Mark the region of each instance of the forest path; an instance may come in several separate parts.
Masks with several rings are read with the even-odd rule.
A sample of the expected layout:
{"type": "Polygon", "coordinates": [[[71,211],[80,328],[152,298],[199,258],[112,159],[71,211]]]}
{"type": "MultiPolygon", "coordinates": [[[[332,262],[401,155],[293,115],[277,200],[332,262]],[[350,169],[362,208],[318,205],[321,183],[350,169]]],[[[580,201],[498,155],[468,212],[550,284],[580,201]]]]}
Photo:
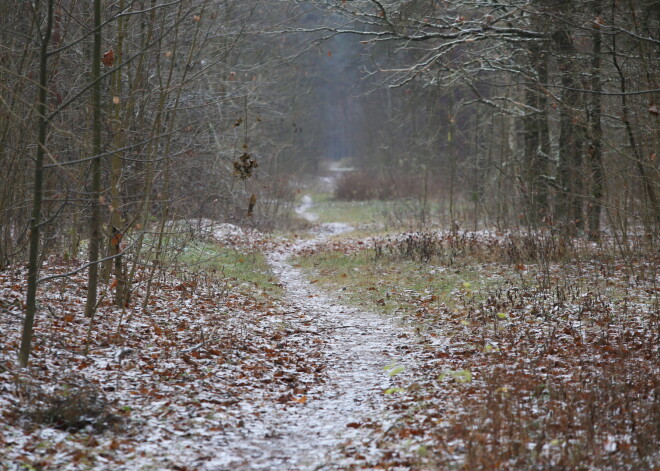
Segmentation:
{"type": "MultiPolygon", "coordinates": [[[[414,361],[411,342],[392,319],[343,305],[330,294],[318,289],[287,259],[299,250],[308,248],[331,236],[350,231],[352,227],[339,223],[320,224],[314,232],[315,237],[272,252],[268,256],[268,261],[284,287],[288,301],[313,320],[301,326],[305,335],[318,335],[323,343],[321,349],[326,365],[326,383],[311,386],[307,394],[311,399],[303,404],[277,406],[273,409],[260,411],[258,419],[247,419],[241,436],[229,444],[225,464],[229,469],[240,470],[264,469],[273,470],[296,470],[345,469],[350,462],[341,448],[356,445],[365,453],[364,443],[374,444],[378,433],[369,427],[359,427],[358,424],[381,423],[395,420],[395,416],[385,417],[385,390],[391,386],[391,379],[383,367],[392,364],[410,366],[414,361]]],[[[311,198],[306,197],[297,212],[309,220],[314,220],[311,198]]],[[[376,446],[368,446],[375,454],[376,446]]]]}

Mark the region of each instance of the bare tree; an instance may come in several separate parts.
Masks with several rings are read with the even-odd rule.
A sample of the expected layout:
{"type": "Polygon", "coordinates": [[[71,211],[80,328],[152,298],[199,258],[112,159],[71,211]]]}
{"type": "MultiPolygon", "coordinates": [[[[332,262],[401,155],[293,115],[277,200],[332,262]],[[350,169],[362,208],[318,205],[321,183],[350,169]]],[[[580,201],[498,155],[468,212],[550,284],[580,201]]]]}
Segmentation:
{"type": "Polygon", "coordinates": [[[46,105],[49,74],[48,68],[49,58],[49,47],[52,35],[54,8],[54,0],[48,0],[44,2],[35,2],[33,9],[34,20],[39,26],[40,51],[39,56],[39,85],[36,106],[38,129],[34,174],[33,199],[30,226],[30,242],[28,272],[26,304],[26,311],[23,328],[19,358],[21,366],[26,367],[30,356],[37,295],[37,279],[39,271],[39,255],[40,231],[42,226],[41,211],[43,196],[44,169],[43,167],[46,151],[48,132],[48,122],[46,105]],[[41,24],[44,19],[45,23],[41,24]]]}

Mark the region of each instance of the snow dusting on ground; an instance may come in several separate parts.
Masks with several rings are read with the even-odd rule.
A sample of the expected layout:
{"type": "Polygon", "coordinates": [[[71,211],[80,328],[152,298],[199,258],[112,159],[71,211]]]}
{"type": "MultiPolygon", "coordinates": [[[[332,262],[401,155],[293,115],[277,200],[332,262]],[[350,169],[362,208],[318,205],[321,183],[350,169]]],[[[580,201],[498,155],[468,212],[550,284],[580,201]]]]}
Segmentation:
{"type": "MultiPolygon", "coordinates": [[[[152,298],[142,307],[149,275],[145,268],[136,273],[132,300],[124,310],[113,305],[106,285],[93,326],[84,316],[85,274],[50,280],[42,284],[31,367],[23,370],[16,364],[25,298],[25,267],[17,266],[0,271],[0,470],[174,470],[178,471],[387,469],[392,471],[446,469],[655,469],[658,462],[658,258],[632,260],[632,273],[625,263],[612,263],[583,241],[565,248],[550,234],[521,235],[493,232],[409,232],[368,237],[350,236],[351,227],[341,223],[315,224],[313,200],[304,196],[297,214],[313,223],[308,239],[276,240],[250,230],[206,220],[172,222],[173,229],[236,251],[240,259],[265,255],[273,276],[260,284],[235,281],[215,272],[160,271],[152,284],[152,298]],[[364,261],[359,269],[322,268],[325,260],[364,261]],[[382,308],[380,314],[345,304],[354,294],[362,296],[356,305],[382,308]],[[424,279],[417,287],[405,280],[411,271],[424,279]],[[578,263],[560,263],[570,248],[578,263]],[[480,288],[462,279],[471,269],[480,288]]],[[[81,262],[51,258],[45,263],[42,276],[68,272],[81,262]]]]}
{"type": "MultiPolygon", "coordinates": [[[[2,354],[0,358],[0,409],[5,421],[0,427],[1,470],[22,468],[75,470],[79,469],[274,470],[346,469],[361,460],[377,461],[383,452],[376,445],[384,425],[397,419],[395,414],[385,414],[385,404],[393,397],[384,393],[407,377],[404,369],[412,365],[410,340],[400,334],[394,321],[341,305],[317,288],[287,258],[329,237],[352,230],[345,224],[321,224],[313,229],[314,239],[267,248],[268,260],[284,289],[284,299],[263,301],[240,293],[219,293],[213,287],[174,278],[157,283],[161,291],[147,311],[101,307],[92,333],[90,354],[83,354],[88,321],[79,315],[84,301],[84,277],[76,276],[43,286],[44,300],[62,311],[39,318],[31,372],[18,370],[14,357],[18,344],[22,311],[24,269],[2,276],[2,354]],[[100,418],[91,418],[76,434],[57,423],[36,426],[29,424],[37,412],[30,411],[30,394],[39,398],[34,410],[52,412],[52,403],[60,398],[99,390],[98,400],[114,423],[100,424],[100,418]],[[77,341],[65,346],[59,340],[77,333],[77,341]],[[122,345],[115,341],[124,335],[122,345]],[[82,383],[90,388],[77,388],[82,383]]],[[[194,221],[199,234],[232,243],[245,236],[242,229],[228,224],[194,221]]],[[[308,220],[314,220],[308,196],[296,211],[308,220]]]]}

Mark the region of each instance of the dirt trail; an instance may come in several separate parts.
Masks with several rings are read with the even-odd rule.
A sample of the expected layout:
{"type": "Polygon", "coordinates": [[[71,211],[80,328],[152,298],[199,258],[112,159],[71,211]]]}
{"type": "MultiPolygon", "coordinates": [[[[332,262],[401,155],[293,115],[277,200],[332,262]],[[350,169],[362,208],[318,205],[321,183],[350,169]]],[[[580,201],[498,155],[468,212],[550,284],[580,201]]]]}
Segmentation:
{"type": "MultiPolygon", "coordinates": [[[[290,302],[302,312],[312,316],[314,322],[303,327],[304,335],[318,334],[324,341],[323,352],[327,365],[328,382],[312,387],[308,394],[310,400],[294,407],[283,405],[275,409],[261,410],[258,419],[247,419],[241,436],[231,441],[215,463],[233,470],[267,469],[272,470],[295,470],[338,469],[348,465],[340,448],[350,443],[361,444],[377,439],[376,433],[368,428],[349,427],[348,424],[363,423],[373,418],[386,424],[395,417],[384,417],[386,396],[383,392],[392,384],[383,367],[394,362],[402,366],[411,365],[414,360],[408,355],[410,340],[400,337],[401,331],[394,322],[379,315],[344,306],[306,280],[301,270],[292,266],[288,259],[296,250],[315,244],[327,237],[351,230],[350,225],[336,224],[321,224],[315,232],[315,238],[269,254],[269,262],[283,285],[290,302]]],[[[314,219],[309,211],[312,206],[310,199],[305,199],[298,212],[309,219],[314,219]]]]}

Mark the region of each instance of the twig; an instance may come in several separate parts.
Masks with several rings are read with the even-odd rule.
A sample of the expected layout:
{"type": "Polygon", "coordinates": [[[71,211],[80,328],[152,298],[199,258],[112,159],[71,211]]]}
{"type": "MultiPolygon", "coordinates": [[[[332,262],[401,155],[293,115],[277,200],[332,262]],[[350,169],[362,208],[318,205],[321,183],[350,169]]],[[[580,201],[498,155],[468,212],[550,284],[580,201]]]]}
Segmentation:
{"type": "MultiPolygon", "coordinates": [[[[100,264],[104,262],[109,261],[122,256],[131,248],[137,243],[138,237],[120,253],[100,259],[95,261],[91,261],[72,271],[66,273],[60,274],[51,275],[38,279],[36,283],[42,283],[54,279],[68,277],[76,274],[95,264],[100,264]]],[[[145,233],[143,232],[141,235],[145,233]]]]}
{"type": "Polygon", "coordinates": [[[213,340],[215,334],[218,329],[217,325],[211,332],[208,336],[207,339],[203,339],[202,342],[199,343],[193,346],[179,351],[178,354],[180,355],[185,353],[189,353],[199,349],[207,343],[213,340]]]}

